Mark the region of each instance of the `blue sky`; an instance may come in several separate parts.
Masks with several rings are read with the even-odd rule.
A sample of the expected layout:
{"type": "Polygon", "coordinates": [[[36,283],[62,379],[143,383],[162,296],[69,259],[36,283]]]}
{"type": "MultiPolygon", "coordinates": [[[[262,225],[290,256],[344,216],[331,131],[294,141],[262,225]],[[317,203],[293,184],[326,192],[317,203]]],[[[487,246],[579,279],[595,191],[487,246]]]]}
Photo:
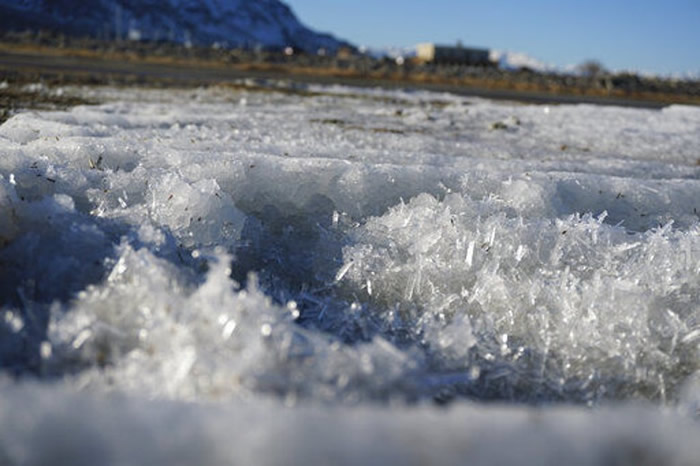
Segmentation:
{"type": "Polygon", "coordinates": [[[282,0],[291,6],[302,22],[314,29],[332,33],[359,46],[411,46],[421,42],[454,43],[460,40],[466,45],[525,53],[543,62],[560,66],[578,64],[587,59],[596,59],[612,70],[631,70],[664,74],[700,73],[700,0],[625,0],[621,1],[607,0],[568,1],[564,0],[478,0],[474,1],[442,0],[282,0]]]}

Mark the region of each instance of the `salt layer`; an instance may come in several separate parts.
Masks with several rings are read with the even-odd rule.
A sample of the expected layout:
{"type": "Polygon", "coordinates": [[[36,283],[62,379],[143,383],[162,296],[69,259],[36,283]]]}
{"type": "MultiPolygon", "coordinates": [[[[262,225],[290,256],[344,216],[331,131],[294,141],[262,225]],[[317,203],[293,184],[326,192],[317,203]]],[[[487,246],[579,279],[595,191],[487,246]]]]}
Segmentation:
{"type": "MultiPolygon", "coordinates": [[[[72,423],[83,432],[102,428],[118,412],[115,430],[138,424],[159,445],[171,421],[187,414],[197,426],[183,430],[198,441],[193,462],[214,464],[247,441],[224,443],[221,431],[243,432],[233,413],[244,412],[263,447],[277,438],[274,415],[282,406],[293,406],[278,428],[308,432],[323,424],[322,443],[342,461],[416,459],[412,438],[429,433],[427,460],[455,462],[465,453],[478,465],[505,457],[498,444],[504,437],[530,452],[517,458],[540,465],[565,456],[585,464],[598,464],[616,453],[612,443],[630,440],[611,461],[634,463],[634,458],[680,464],[699,453],[686,432],[697,433],[700,362],[700,110],[676,105],[660,111],[608,107],[515,105],[434,93],[278,86],[164,91],[62,88],[103,103],[65,112],[22,112],[0,126],[0,367],[9,378],[1,391],[13,407],[0,409],[1,424],[24,423],[15,441],[0,445],[0,459],[34,465],[60,445],[47,440],[55,428],[36,429],[33,423],[72,423]],[[368,457],[343,446],[342,439],[365,428],[368,457]],[[464,448],[455,428],[485,440],[482,447],[464,448]],[[63,407],[87,404],[96,414],[71,417],[63,407]],[[531,407],[481,407],[483,401],[522,402],[531,407]],[[429,406],[429,401],[454,402],[445,413],[429,406]],[[34,443],[46,446],[35,455],[28,450],[34,443]],[[555,401],[579,407],[548,408],[555,401]],[[563,436],[562,451],[551,445],[563,436]],[[371,440],[388,434],[388,444],[371,440]],[[544,419],[533,429],[530,417],[544,419]],[[163,415],[152,420],[141,412],[163,415]]],[[[282,449],[251,449],[256,463],[275,462],[278,453],[299,463],[318,457],[317,444],[292,436],[282,449]]],[[[66,458],[133,460],[112,451],[120,440],[93,437],[96,447],[66,451],[66,458]]],[[[179,451],[176,443],[148,448],[155,461],[166,461],[179,451]]]]}

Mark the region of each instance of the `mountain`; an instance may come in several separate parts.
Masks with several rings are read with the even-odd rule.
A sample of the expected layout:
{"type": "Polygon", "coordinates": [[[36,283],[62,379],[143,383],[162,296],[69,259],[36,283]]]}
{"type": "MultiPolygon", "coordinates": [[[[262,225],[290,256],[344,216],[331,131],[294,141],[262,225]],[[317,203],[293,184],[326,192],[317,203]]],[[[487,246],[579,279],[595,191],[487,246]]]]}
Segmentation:
{"type": "Polygon", "coordinates": [[[504,51],[496,50],[490,50],[490,59],[499,64],[499,67],[503,69],[514,70],[526,68],[539,72],[550,72],[557,71],[557,67],[544,63],[539,60],[521,52],[504,51]]]}
{"type": "Polygon", "coordinates": [[[300,23],[289,6],[278,0],[30,0],[0,0],[0,29],[5,30],[48,29],[70,35],[117,39],[168,40],[183,43],[189,42],[199,45],[217,44],[233,47],[254,47],[279,48],[290,46],[309,52],[316,52],[320,47],[332,51],[349,44],[330,35],[315,32],[300,23]]]}

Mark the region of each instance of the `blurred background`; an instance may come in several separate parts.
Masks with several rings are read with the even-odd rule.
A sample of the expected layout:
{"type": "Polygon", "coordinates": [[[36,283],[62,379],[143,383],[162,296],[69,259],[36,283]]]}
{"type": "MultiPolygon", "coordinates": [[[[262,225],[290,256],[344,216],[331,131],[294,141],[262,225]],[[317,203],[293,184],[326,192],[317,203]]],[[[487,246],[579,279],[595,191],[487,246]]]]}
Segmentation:
{"type": "Polygon", "coordinates": [[[242,0],[0,0],[0,82],[22,82],[165,85],[206,85],[245,79],[290,79],[295,81],[377,86],[407,86],[486,97],[539,102],[582,102],[656,107],[675,103],[700,104],[700,3],[694,0],[557,2],[549,0],[527,2],[435,0],[429,3],[416,1],[242,0]]]}

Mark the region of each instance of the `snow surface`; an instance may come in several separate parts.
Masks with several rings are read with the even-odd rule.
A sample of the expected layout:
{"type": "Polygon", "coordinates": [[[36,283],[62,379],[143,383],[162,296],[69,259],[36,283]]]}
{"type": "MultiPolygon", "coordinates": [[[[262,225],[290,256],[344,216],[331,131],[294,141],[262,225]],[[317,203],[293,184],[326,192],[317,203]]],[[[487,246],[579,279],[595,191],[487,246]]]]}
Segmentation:
{"type": "Polygon", "coordinates": [[[349,463],[698,464],[700,425],[700,108],[674,106],[658,111],[581,105],[534,106],[422,92],[283,86],[180,90],[61,88],[106,103],[59,112],[21,112],[0,126],[0,368],[0,464],[268,464],[349,463]]]}

